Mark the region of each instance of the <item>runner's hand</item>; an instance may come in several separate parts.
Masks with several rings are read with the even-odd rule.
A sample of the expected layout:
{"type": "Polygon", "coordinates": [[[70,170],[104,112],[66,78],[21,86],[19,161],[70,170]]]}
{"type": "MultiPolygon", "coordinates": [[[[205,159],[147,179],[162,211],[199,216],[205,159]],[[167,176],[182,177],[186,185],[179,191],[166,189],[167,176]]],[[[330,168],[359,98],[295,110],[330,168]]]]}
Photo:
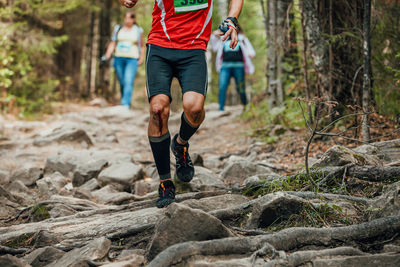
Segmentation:
{"type": "Polygon", "coordinates": [[[142,57],[141,56],[138,60],[138,65],[140,65],[144,62],[144,58],[142,57]]]}
{"type": "Polygon", "coordinates": [[[221,35],[223,35],[222,41],[224,41],[228,39],[229,36],[231,40],[229,47],[230,46],[231,49],[234,49],[238,43],[238,37],[237,32],[234,28],[230,27],[230,28],[224,35],[221,31],[221,35]]]}
{"type": "Polygon", "coordinates": [[[138,0],[119,0],[119,2],[123,5],[128,8],[132,8],[133,7],[137,4],[138,0]]]}

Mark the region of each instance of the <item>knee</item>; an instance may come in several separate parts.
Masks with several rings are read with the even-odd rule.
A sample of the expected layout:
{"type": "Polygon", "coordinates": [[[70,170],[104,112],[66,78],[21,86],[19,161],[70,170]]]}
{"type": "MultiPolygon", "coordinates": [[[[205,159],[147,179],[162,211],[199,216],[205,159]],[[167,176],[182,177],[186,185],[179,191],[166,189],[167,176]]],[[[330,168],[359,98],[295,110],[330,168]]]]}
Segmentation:
{"type": "Polygon", "coordinates": [[[204,112],[205,114],[203,107],[200,105],[196,106],[191,106],[184,108],[184,112],[186,117],[193,126],[198,126],[204,119],[204,112]]]}
{"type": "Polygon", "coordinates": [[[155,101],[152,103],[150,105],[150,110],[151,118],[154,120],[159,121],[161,118],[161,120],[165,120],[168,119],[170,110],[169,107],[169,105],[167,105],[161,102],[155,101]]]}

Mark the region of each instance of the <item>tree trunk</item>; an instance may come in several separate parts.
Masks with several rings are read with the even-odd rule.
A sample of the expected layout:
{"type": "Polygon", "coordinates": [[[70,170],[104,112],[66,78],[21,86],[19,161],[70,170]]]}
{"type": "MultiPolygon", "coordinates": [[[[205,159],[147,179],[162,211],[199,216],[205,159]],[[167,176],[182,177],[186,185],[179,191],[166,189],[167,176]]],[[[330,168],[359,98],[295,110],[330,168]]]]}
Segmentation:
{"type": "Polygon", "coordinates": [[[370,139],[369,125],[368,120],[368,116],[370,97],[371,76],[370,63],[371,56],[370,33],[371,7],[371,0],[365,0],[364,12],[363,31],[363,45],[364,67],[363,89],[362,98],[362,104],[364,116],[363,114],[362,119],[362,136],[364,141],[369,141],[370,139]]]}
{"type": "Polygon", "coordinates": [[[87,70],[86,68],[87,74],[87,79],[86,81],[87,85],[86,92],[84,96],[89,98],[91,97],[92,77],[92,65],[93,45],[94,36],[95,20],[95,13],[93,10],[91,13],[90,32],[88,40],[87,59],[87,70]]]}
{"type": "Polygon", "coordinates": [[[321,27],[320,18],[319,20],[318,3],[314,0],[304,0],[301,8],[304,16],[304,20],[305,28],[309,46],[314,63],[315,69],[317,73],[317,80],[320,82],[317,85],[317,96],[323,95],[327,96],[328,100],[332,100],[333,96],[329,95],[329,75],[328,70],[329,70],[328,47],[326,41],[323,35],[323,31],[321,27]]]}
{"type": "MultiPolygon", "coordinates": [[[[111,16],[112,0],[104,0],[103,7],[100,14],[99,33],[100,33],[99,44],[99,55],[103,55],[105,52],[107,47],[107,43],[109,42],[111,34],[111,16]]],[[[105,65],[101,65],[99,72],[98,86],[97,87],[100,94],[107,98],[110,94],[110,81],[109,68],[108,64],[103,64],[105,65]]]]}
{"type": "Polygon", "coordinates": [[[284,55],[285,39],[285,23],[287,14],[291,0],[282,0],[276,1],[268,0],[267,3],[267,38],[267,69],[268,89],[267,87],[269,109],[271,109],[275,107],[282,106],[284,102],[284,96],[285,96],[282,84],[282,64],[284,55]]]}

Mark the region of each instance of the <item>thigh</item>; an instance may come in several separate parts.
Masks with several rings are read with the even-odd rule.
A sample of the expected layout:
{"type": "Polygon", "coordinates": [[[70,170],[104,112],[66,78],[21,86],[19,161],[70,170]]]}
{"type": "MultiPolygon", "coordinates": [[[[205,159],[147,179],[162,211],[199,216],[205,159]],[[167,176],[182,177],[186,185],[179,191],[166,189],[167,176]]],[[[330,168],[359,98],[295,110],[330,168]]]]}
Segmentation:
{"type": "Polygon", "coordinates": [[[232,67],[232,72],[235,80],[237,84],[242,83],[244,83],[245,75],[244,67],[234,67],[233,69],[232,67]]]}
{"type": "Polygon", "coordinates": [[[164,52],[159,47],[152,45],[147,45],[146,62],[146,83],[148,98],[149,102],[153,96],[160,94],[167,95],[171,102],[171,96],[170,89],[173,76],[173,69],[172,65],[165,57],[162,52],[164,52]]]}
{"type": "Polygon", "coordinates": [[[123,58],[115,57],[114,60],[114,68],[117,76],[120,81],[122,81],[124,76],[124,63],[123,58]]]}
{"type": "Polygon", "coordinates": [[[220,87],[227,87],[229,83],[230,77],[231,77],[230,70],[229,68],[224,67],[220,69],[219,79],[220,87]]]}
{"type": "Polygon", "coordinates": [[[133,82],[134,79],[136,75],[138,65],[137,63],[138,61],[139,60],[131,58],[133,59],[127,59],[125,70],[125,80],[130,81],[128,82],[133,82]]]}
{"type": "Polygon", "coordinates": [[[182,51],[183,57],[178,59],[175,63],[176,63],[176,75],[179,81],[182,88],[182,93],[183,95],[188,92],[195,92],[200,94],[206,96],[208,84],[207,65],[205,54],[205,51],[197,49],[182,51]]]}

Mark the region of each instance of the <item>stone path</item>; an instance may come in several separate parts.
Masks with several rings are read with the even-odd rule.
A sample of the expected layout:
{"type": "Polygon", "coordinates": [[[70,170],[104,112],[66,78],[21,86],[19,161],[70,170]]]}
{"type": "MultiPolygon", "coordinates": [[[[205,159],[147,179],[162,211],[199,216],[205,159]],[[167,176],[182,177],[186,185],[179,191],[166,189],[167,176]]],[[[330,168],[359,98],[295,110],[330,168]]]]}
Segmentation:
{"type": "MultiPolygon", "coordinates": [[[[391,238],[390,231],[400,231],[400,221],[397,204],[388,209],[386,199],[398,204],[397,182],[376,200],[322,193],[318,198],[311,192],[277,192],[253,199],[243,196],[242,190],[266,181],[282,181],[288,177],[280,176],[276,152],[265,152],[266,145],[246,136],[249,126],[240,120],[241,107],[230,107],[224,112],[217,111],[217,105],[209,105],[206,120],[191,142],[191,154],[196,166],[196,176],[189,185],[178,184],[177,202],[165,209],[155,209],[155,203],[158,178],[149,148],[146,129],[148,117],[145,111],[137,110],[129,111],[122,107],[86,107],[78,111],[50,117],[44,121],[0,121],[0,266],[142,266],[148,264],[152,266],[262,266],[269,263],[275,266],[295,266],[311,262],[321,264],[321,260],[337,255],[329,264],[336,267],[344,262],[349,265],[355,259],[366,263],[373,255],[360,248],[349,248],[342,246],[361,239],[357,235],[344,239],[342,243],[326,238],[324,246],[338,249],[299,254],[294,261],[289,254],[302,246],[322,249],[315,241],[306,240],[301,245],[283,245],[280,234],[285,235],[290,243],[292,233],[281,232],[271,235],[263,230],[276,220],[285,220],[312,207],[316,208],[326,205],[334,205],[347,214],[359,215],[358,206],[379,208],[380,212],[371,213],[364,228],[369,230],[369,220],[388,218],[383,224],[392,226],[389,232],[370,231],[369,239],[391,238]],[[257,236],[254,240],[247,236],[257,236]]],[[[400,260],[400,245],[393,242],[378,253],[387,266],[395,266],[400,260]]],[[[391,155],[390,163],[396,162],[398,150],[395,143],[379,147],[382,158],[369,157],[360,152],[369,163],[382,166],[385,155],[391,155]]],[[[337,158],[339,153],[345,164],[354,163],[356,156],[348,156],[353,152],[337,149],[329,152],[317,164],[332,162],[325,157],[337,158]]],[[[170,133],[177,133],[180,121],[180,112],[170,116],[170,133]]],[[[303,239],[296,237],[298,243],[303,239]]]]}

